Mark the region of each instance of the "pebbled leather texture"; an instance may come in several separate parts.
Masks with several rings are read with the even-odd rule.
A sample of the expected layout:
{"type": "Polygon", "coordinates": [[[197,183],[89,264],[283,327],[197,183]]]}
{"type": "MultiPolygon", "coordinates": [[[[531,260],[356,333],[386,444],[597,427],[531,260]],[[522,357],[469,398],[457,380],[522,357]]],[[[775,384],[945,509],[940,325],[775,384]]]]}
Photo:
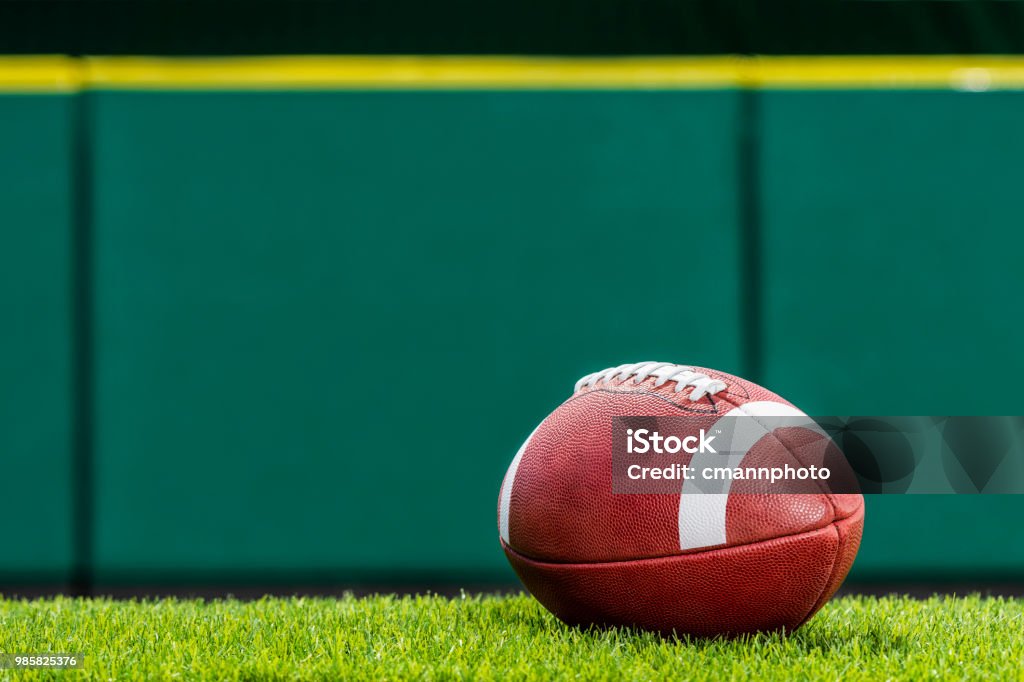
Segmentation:
{"type": "MultiPolygon", "coordinates": [[[[727,390],[691,403],[689,388],[676,394],[674,382],[656,388],[653,377],[637,385],[632,378],[579,390],[542,422],[525,448],[512,481],[507,475],[502,487],[512,485],[508,511],[508,543],[501,543],[512,565],[528,590],[554,614],[569,624],[633,625],[662,632],[706,636],[795,628],[812,616],[836,591],[854,562],[863,527],[863,499],[861,495],[805,494],[732,494],[726,508],[726,544],[684,551],[680,549],[680,524],[701,523],[701,519],[679,519],[679,495],[628,495],[612,493],[611,428],[612,416],[695,416],[708,429],[719,416],[749,401],[789,402],[753,383],[713,370],[693,368],[727,384],[727,390]]],[[[799,432],[763,438],[747,456],[757,463],[797,463],[791,447],[801,439],[799,432]]]]}

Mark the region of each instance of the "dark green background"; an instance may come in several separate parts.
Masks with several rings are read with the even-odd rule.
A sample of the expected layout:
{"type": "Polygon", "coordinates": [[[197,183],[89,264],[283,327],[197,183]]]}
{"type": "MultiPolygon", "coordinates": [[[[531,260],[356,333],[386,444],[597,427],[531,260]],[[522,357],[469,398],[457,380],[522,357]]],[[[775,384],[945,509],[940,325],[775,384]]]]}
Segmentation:
{"type": "MultiPolygon", "coordinates": [[[[9,473],[0,503],[0,565],[8,582],[60,581],[77,568],[99,585],[174,583],[483,583],[513,580],[496,543],[497,486],[518,444],[584,373],[622,362],[653,359],[712,366],[758,379],[813,414],[1022,414],[1021,232],[1024,93],[852,92],[723,92],[91,92],[75,96],[0,97],[0,306],[7,330],[0,338],[0,441],[9,473]]],[[[869,498],[866,536],[855,578],[988,580],[1024,575],[1024,538],[1016,523],[1024,497],[869,498]]]]}
{"type": "Polygon", "coordinates": [[[1024,0],[514,0],[243,0],[8,0],[0,3],[0,53],[217,55],[299,53],[608,55],[613,54],[841,54],[1024,53],[1024,0]]]}

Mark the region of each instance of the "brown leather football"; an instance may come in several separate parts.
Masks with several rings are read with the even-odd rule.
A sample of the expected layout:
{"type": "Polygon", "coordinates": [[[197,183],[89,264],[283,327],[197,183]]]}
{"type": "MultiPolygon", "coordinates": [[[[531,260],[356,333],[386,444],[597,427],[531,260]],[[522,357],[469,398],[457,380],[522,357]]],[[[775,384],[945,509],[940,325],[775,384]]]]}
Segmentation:
{"type": "MultiPolygon", "coordinates": [[[[862,495],[833,493],[688,495],[680,485],[680,494],[622,494],[613,492],[612,425],[614,417],[693,416],[710,428],[723,416],[801,414],[791,403],[760,386],[720,371],[665,363],[646,362],[619,366],[581,378],[572,396],[543,421],[520,448],[508,470],[499,495],[498,523],[502,547],[525,587],[552,613],[570,625],[627,625],[661,632],[704,636],[731,635],[766,630],[794,630],[809,619],[835,592],[853,564],[863,530],[864,506],[862,495]]],[[[766,431],[747,455],[763,462],[794,457],[786,440],[766,431]]]]}

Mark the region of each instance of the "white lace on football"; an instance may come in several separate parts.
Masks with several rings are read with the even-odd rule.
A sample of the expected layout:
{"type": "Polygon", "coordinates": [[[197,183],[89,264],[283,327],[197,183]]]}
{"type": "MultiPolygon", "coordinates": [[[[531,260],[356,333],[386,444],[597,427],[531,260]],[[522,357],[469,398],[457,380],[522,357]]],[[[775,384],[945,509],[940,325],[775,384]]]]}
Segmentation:
{"type": "Polygon", "coordinates": [[[598,383],[616,380],[622,381],[633,375],[635,383],[641,383],[649,377],[656,377],[655,387],[659,387],[668,382],[676,382],[674,392],[680,393],[688,386],[695,388],[689,396],[691,401],[697,401],[706,395],[713,395],[727,388],[725,383],[695,371],[690,367],[661,362],[643,362],[622,365],[584,376],[576,383],[574,391],[578,391],[583,387],[594,388],[598,383]]]}

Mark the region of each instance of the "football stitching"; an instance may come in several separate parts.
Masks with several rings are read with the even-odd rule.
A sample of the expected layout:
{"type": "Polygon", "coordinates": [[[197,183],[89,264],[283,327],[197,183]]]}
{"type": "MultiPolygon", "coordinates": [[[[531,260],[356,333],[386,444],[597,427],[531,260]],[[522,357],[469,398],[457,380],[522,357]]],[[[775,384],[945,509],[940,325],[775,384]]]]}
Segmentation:
{"type": "Polygon", "coordinates": [[[617,389],[596,388],[580,393],[576,393],[562,403],[562,406],[598,392],[612,394],[635,394],[652,396],[683,411],[698,414],[720,414],[717,404],[709,393],[705,396],[711,404],[713,409],[707,410],[700,410],[687,407],[683,404],[677,403],[658,393],[645,388],[615,390],[617,389]]]}

